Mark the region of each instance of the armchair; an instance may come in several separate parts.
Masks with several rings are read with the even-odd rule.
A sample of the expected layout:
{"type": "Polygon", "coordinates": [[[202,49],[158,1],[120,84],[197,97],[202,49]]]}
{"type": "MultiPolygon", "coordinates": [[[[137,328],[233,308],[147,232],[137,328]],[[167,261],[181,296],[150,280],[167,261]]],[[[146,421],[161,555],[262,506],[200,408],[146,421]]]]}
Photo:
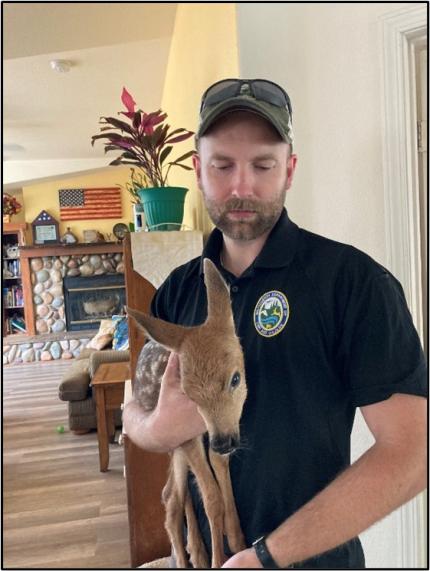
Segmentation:
{"type": "MultiPolygon", "coordinates": [[[[97,369],[101,363],[109,363],[127,361],[131,358],[128,350],[124,351],[108,350],[98,351],[94,349],[84,349],[64,376],[59,386],[59,398],[64,401],[68,401],[68,420],[70,430],[76,434],[83,434],[93,429],[97,428],[95,401],[92,394],[91,381],[97,369]]],[[[119,410],[114,413],[115,426],[119,428],[122,424],[121,411],[119,410]]]]}

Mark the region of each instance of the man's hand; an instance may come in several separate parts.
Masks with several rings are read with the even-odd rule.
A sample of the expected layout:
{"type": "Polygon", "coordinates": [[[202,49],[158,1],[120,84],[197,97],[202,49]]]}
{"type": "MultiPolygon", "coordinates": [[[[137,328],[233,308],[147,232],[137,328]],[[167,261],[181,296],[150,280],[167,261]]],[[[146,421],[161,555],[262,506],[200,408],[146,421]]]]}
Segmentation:
{"type": "Polygon", "coordinates": [[[202,417],[197,409],[197,405],[182,391],[179,368],[179,356],[172,352],[169,357],[168,363],[162,380],[158,402],[154,414],[154,427],[159,433],[161,439],[169,445],[172,441],[171,449],[206,432],[206,426],[202,417]]]}
{"type": "Polygon", "coordinates": [[[136,445],[146,450],[156,452],[167,452],[177,447],[185,442],[206,432],[206,426],[197,409],[197,405],[186,396],[181,388],[179,369],[179,358],[177,354],[171,353],[161,384],[159,398],[156,408],[150,413],[144,411],[136,400],[132,400],[124,409],[123,422],[126,434],[136,445]]]}
{"type": "Polygon", "coordinates": [[[259,569],[263,568],[253,548],[249,548],[234,555],[225,562],[222,568],[241,568],[252,569],[254,568],[259,569]]]}

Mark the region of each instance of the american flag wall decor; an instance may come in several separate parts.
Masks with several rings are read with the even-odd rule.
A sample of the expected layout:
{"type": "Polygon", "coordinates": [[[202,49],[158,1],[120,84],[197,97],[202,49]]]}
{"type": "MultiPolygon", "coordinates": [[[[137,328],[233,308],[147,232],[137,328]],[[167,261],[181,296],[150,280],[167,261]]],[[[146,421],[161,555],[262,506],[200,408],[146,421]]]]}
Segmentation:
{"type": "Polygon", "coordinates": [[[99,188],[69,189],[59,189],[60,215],[61,221],[74,220],[97,219],[113,219],[122,218],[121,191],[119,187],[103,187],[99,188]]]}

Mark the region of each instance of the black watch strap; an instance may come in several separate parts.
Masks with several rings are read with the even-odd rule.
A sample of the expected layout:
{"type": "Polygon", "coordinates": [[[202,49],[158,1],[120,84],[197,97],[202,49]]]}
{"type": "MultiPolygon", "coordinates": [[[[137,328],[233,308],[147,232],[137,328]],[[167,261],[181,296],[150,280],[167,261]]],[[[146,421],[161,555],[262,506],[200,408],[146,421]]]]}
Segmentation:
{"type": "Polygon", "coordinates": [[[257,556],[260,562],[264,569],[281,569],[276,563],[270,553],[267,547],[266,541],[266,537],[262,536],[253,543],[254,548],[257,556]]]}

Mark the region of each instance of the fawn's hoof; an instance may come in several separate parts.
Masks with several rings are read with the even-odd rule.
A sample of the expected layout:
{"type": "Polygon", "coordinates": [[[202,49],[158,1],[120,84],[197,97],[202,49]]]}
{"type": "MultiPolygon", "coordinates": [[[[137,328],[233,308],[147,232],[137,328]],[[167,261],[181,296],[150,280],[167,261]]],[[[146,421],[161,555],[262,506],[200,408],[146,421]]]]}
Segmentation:
{"type": "Polygon", "coordinates": [[[197,553],[190,556],[190,560],[192,565],[194,569],[208,569],[209,567],[209,561],[207,555],[205,551],[202,551],[197,553]]]}

